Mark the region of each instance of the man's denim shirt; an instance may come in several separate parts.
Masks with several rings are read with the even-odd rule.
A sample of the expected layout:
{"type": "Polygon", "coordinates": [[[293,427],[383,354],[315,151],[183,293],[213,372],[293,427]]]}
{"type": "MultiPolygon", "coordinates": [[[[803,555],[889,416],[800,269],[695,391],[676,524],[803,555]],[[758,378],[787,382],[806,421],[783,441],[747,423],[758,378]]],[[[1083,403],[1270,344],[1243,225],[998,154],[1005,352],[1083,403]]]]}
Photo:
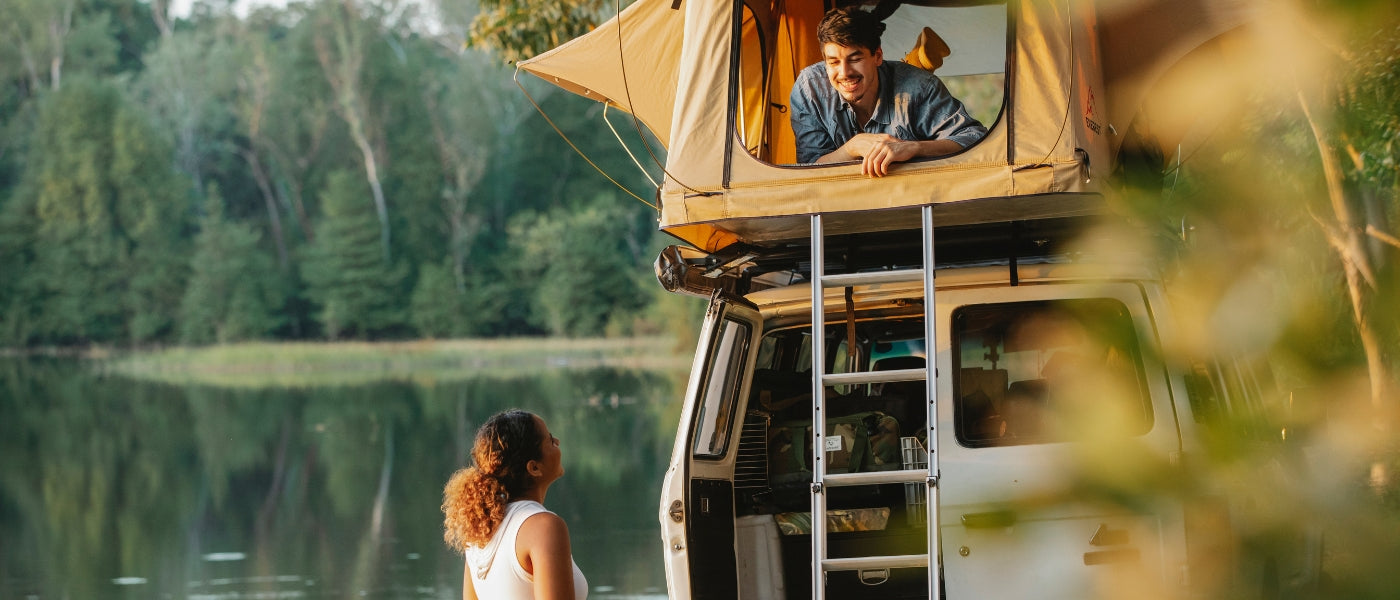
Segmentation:
{"type": "Polygon", "coordinates": [[[902,140],[915,141],[950,139],[966,148],[986,135],[986,128],[968,114],[962,103],[951,95],[941,81],[931,73],[902,62],[885,60],[878,69],[880,96],[871,118],[863,128],[857,126],[854,109],[843,100],[828,80],[824,63],[817,63],[804,69],[795,81],[790,98],[792,126],[796,136],[798,163],[810,163],[835,150],[858,133],[886,133],[902,140]]]}

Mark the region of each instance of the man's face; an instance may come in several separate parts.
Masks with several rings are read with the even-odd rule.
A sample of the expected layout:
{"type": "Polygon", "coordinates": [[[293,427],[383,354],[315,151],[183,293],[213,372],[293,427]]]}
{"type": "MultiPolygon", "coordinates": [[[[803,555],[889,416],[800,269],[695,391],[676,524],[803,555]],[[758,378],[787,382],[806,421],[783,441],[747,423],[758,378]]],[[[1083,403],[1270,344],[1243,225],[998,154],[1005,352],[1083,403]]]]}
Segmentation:
{"type": "Polygon", "coordinates": [[[828,80],[847,103],[864,108],[872,108],[877,97],[879,83],[877,69],[883,62],[882,49],[877,48],[873,52],[863,47],[843,46],[833,42],[823,44],[823,53],[828,80]]]}

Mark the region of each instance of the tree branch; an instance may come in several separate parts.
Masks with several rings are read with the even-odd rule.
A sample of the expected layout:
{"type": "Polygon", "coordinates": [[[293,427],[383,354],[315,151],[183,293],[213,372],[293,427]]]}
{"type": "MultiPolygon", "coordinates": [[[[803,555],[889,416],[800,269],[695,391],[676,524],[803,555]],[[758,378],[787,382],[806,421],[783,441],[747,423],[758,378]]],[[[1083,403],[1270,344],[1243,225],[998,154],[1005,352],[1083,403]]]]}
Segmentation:
{"type": "Polygon", "coordinates": [[[1298,101],[1318,147],[1329,198],[1340,227],[1329,227],[1314,215],[1332,245],[1336,247],[1342,260],[1357,333],[1366,359],[1371,393],[1370,401],[1374,408],[1381,409],[1388,398],[1389,374],[1384,361],[1381,341],[1371,310],[1375,303],[1373,297],[1376,287],[1376,280],[1360,238],[1360,229],[1346,200],[1341,168],[1334,149],[1312,112],[1303,89],[1295,82],[1298,101]],[[1372,295],[1368,296],[1361,282],[1363,278],[1370,284],[1372,295]]]}
{"type": "Polygon", "coordinates": [[[151,0],[151,8],[153,19],[163,38],[169,38],[173,34],[168,15],[169,9],[169,3],[165,0],[151,0]]]}
{"type": "Polygon", "coordinates": [[[1301,109],[1318,146],[1330,202],[1341,229],[1338,235],[1346,247],[1342,254],[1367,282],[1374,288],[1376,279],[1369,260],[1360,247],[1359,240],[1355,232],[1359,230],[1345,196],[1342,171],[1334,149],[1312,113],[1304,91],[1299,87],[1297,94],[1301,109]]]}
{"type": "Polygon", "coordinates": [[[1381,231],[1373,225],[1368,224],[1366,227],[1365,232],[1372,237],[1400,249],[1400,238],[1391,235],[1381,231]]]}

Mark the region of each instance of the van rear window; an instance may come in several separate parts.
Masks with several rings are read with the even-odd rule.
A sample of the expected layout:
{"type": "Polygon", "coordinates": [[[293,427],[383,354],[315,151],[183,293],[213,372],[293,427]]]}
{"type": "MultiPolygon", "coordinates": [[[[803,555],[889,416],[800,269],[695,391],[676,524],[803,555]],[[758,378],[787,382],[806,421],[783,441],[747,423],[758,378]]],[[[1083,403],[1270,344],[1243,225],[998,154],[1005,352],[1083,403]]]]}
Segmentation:
{"type": "Polygon", "coordinates": [[[1131,315],[1121,302],[1111,299],[1077,299],[1048,302],[1026,302],[964,306],[953,314],[955,432],[960,443],[973,448],[1055,442],[1146,433],[1152,426],[1151,406],[1145,391],[1141,358],[1131,315]]]}
{"type": "Polygon", "coordinates": [[[693,450],[696,457],[716,459],[722,457],[727,450],[743,365],[748,355],[751,332],[749,325],[735,320],[724,319],[715,341],[712,361],[707,371],[701,402],[696,420],[698,427],[695,437],[693,450]]]}

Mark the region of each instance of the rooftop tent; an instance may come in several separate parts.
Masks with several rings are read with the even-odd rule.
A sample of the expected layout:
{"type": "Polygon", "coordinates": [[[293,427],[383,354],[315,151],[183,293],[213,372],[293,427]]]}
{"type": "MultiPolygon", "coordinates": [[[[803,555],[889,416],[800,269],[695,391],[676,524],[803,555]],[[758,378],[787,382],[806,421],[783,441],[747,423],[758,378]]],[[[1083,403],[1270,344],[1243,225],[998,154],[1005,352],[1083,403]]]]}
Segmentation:
{"type": "MultiPolygon", "coordinates": [[[[935,74],[947,76],[996,70],[1005,72],[1005,103],[985,138],[956,155],[901,164],[881,180],[862,177],[858,163],[816,166],[792,165],[791,129],[786,129],[786,95],[797,70],[819,58],[814,29],[829,2],[790,0],[637,0],[619,15],[588,34],[520,64],[521,68],[569,90],[631,111],[667,145],[667,176],[661,188],[660,228],[709,252],[739,241],[762,244],[806,237],[808,214],[829,213],[828,233],[871,231],[908,226],[906,207],[933,203],[941,223],[949,224],[1032,214],[1047,216],[1076,214],[1096,199],[1101,175],[1111,170],[1113,154],[1154,74],[1198,44],[1239,23],[1236,14],[1221,8],[1241,2],[1146,0],[1009,0],[1004,3],[958,0],[920,0],[904,3],[938,10],[937,15],[970,15],[970,23],[901,22],[897,15],[935,14],[895,9],[883,40],[887,61],[899,58],[912,43],[909,32],[925,26],[935,29],[954,51],[935,74]],[[1004,19],[981,38],[963,35],[986,25],[988,10],[1004,19]],[[989,55],[1002,64],[986,64],[989,55]]],[[[886,11],[893,4],[887,0],[874,10],[886,11]]]]}

